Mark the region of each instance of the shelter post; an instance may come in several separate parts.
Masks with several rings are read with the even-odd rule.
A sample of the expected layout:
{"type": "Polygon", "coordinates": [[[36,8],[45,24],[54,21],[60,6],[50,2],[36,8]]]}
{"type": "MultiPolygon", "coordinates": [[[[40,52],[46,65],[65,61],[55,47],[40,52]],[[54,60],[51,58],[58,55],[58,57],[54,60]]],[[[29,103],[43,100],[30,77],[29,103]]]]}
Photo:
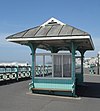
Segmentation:
{"type": "Polygon", "coordinates": [[[83,75],[84,73],[84,69],[83,71],[84,67],[83,67],[84,55],[85,51],[83,49],[81,52],[80,50],[81,56],[81,73],[80,84],[82,84],[84,79],[83,75]]]}
{"type": "MultiPolygon", "coordinates": [[[[72,59],[72,67],[71,71],[72,75],[72,80],[75,84],[75,51],[76,50],[75,43],[73,42],[71,42],[71,47],[72,59]]],[[[73,96],[75,96],[75,85],[74,86],[73,96]]]]}
{"type": "Polygon", "coordinates": [[[29,45],[31,49],[32,53],[32,68],[31,72],[32,80],[32,86],[34,89],[34,80],[35,68],[35,54],[36,46],[34,44],[30,43],[29,45]]]}

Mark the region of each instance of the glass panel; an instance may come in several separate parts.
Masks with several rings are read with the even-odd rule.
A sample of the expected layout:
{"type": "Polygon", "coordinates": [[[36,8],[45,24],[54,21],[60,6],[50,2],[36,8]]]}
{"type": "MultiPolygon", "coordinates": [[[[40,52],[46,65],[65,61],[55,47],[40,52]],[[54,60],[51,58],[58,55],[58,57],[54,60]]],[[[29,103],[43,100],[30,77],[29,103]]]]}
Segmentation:
{"type": "Polygon", "coordinates": [[[71,54],[61,54],[57,53],[59,54],[42,54],[36,55],[35,64],[35,77],[62,77],[60,78],[65,77],[71,77],[71,54]]]}
{"type": "Polygon", "coordinates": [[[46,55],[45,57],[45,61],[44,72],[44,76],[47,77],[52,77],[52,56],[50,55],[46,55]]]}
{"type": "Polygon", "coordinates": [[[62,56],[60,55],[54,55],[54,77],[62,77],[62,56]]]}
{"type": "Polygon", "coordinates": [[[63,77],[71,77],[71,55],[63,55],[63,77]]]}
{"type": "Polygon", "coordinates": [[[76,58],[76,65],[75,69],[76,73],[80,74],[79,73],[81,74],[81,58],[76,58]]]}
{"type": "Polygon", "coordinates": [[[38,77],[43,77],[43,55],[39,56],[40,55],[36,56],[36,60],[35,63],[36,61],[35,65],[36,63],[35,68],[35,76],[38,77]]]}

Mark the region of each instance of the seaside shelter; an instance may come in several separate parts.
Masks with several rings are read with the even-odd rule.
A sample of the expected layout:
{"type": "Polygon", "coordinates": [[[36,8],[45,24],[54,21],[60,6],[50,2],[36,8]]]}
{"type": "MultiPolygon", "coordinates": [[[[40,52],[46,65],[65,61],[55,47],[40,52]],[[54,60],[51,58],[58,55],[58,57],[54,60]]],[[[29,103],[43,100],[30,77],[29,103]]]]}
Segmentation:
{"type": "Polygon", "coordinates": [[[7,41],[14,42],[23,45],[29,46],[32,52],[32,82],[30,85],[30,90],[31,88],[32,92],[41,93],[64,95],[75,96],[75,91],[78,83],[80,86],[83,82],[83,72],[84,74],[83,67],[84,53],[88,50],[94,50],[94,46],[91,37],[91,35],[86,32],[69,25],[65,24],[62,22],[54,18],[51,18],[46,22],[39,26],[23,31],[7,37],[7,41]],[[80,67],[80,73],[76,73],[76,51],[79,51],[80,53],[81,66],[80,67]],[[37,48],[43,49],[46,50],[51,51],[51,53],[41,53],[37,54],[35,53],[37,48]],[[35,63],[37,62],[39,55],[42,60],[42,64],[39,66],[40,65],[35,63]],[[64,53],[59,53],[57,52],[61,51],[64,50],[64,53]],[[47,60],[51,60],[48,62],[48,66],[46,63],[47,60]],[[68,52],[69,50],[69,54],[68,52]]]}

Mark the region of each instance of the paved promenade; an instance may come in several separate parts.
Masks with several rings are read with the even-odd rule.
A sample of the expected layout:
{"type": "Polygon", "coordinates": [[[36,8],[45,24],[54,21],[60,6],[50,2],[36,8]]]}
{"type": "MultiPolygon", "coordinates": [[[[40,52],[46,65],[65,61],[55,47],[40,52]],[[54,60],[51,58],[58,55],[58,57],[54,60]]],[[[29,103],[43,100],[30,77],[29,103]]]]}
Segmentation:
{"type": "Polygon", "coordinates": [[[100,76],[94,75],[96,76],[90,75],[92,76],[86,75],[85,76],[85,82],[83,87],[79,87],[80,90],[82,90],[78,92],[79,96],[78,98],[67,97],[53,96],[49,96],[41,95],[31,94],[28,89],[28,85],[30,81],[30,80],[20,82],[7,85],[4,85],[0,86],[0,111],[100,111],[100,76]]]}

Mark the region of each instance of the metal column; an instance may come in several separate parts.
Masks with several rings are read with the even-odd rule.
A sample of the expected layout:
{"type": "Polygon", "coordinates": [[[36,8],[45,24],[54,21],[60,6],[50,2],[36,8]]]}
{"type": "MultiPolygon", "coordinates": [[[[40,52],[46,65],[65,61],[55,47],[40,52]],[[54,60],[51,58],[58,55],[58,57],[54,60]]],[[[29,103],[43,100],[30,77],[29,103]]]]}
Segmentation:
{"type": "MultiPolygon", "coordinates": [[[[71,47],[72,59],[72,66],[71,70],[72,76],[72,80],[74,83],[75,84],[75,44],[73,42],[71,43],[71,47]]],[[[74,86],[73,96],[77,96],[75,94],[75,85],[74,85],[74,86]]]]}
{"type": "Polygon", "coordinates": [[[34,89],[34,80],[35,68],[35,51],[36,49],[35,44],[34,46],[31,42],[29,45],[31,49],[32,53],[32,68],[31,72],[32,76],[32,83],[34,89]]]}
{"type": "Polygon", "coordinates": [[[84,55],[85,51],[83,50],[84,51],[80,51],[81,55],[81,79],[80,77],[81,81],[81,85],[82,84],[84,80],[84,75],[83,77],[84,72],[83,67],[84,69],[83,65],[84,55]]]}

